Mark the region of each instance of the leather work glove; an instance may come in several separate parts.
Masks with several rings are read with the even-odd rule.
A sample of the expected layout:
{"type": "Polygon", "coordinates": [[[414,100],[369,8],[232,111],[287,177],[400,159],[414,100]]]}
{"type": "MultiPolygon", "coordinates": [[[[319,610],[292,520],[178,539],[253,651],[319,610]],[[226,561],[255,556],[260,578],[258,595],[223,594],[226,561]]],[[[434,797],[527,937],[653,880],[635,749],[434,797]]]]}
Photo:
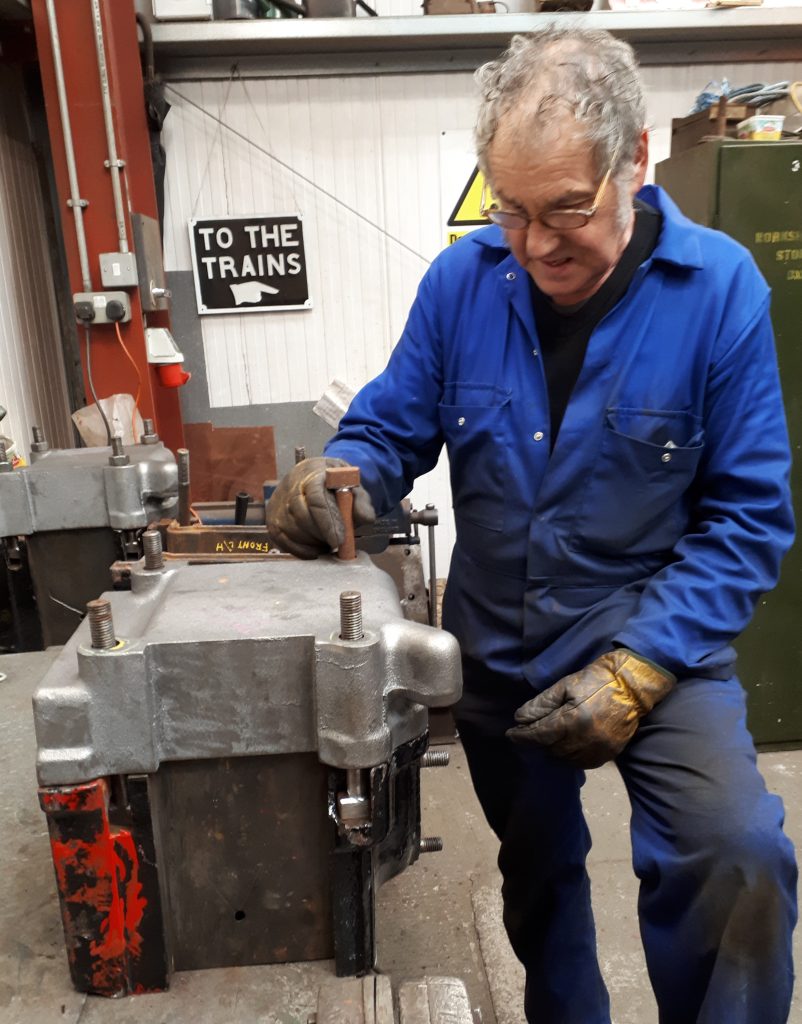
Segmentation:
{"type": "MultiPolygon", "coordinates": [[[[337,504],[335,492],[327,490],[325,482],[327,468],[349,466],[348,462],[337,458],[314,457],[305,459],[296,465],[282,478],[268,502],[266,510],[267,530],[272,545],[303,559],[313,559],[326,552],[338,548],[344,539],[344,526],[337,504]]],[[[371,523],[376,519],[369,494],[360,486],[354,489],[353,519],[355,527],[371,523]]]]}
{"type": "Polygon", "coordinates": [[[673,675],[632,651],[622,648],[605,653],[580,671],[564,677],[518,709],[515,714],[517,726],[507,731],[507,736],[516,742],[537,744],[583,768],[595,768],[616,757],[636,732],[639,720],[667,695],[677,681],[673,675]]]}

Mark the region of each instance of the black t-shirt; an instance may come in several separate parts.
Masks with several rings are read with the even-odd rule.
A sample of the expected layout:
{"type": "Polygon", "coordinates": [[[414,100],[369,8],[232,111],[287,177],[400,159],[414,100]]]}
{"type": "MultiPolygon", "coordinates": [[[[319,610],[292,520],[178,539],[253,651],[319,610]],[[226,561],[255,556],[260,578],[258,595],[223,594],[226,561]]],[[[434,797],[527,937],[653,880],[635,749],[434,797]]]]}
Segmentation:
{"type": "Polygon", "coordinates": [[[636,216],[632,236],[614,271],[597,292],[578,308],[570,312],[563,312],[556,306],[531,282],[535,318],[546,379],[550,410],[551,445],[553,449],[564,414],[581,369],[590,337],[597,324],[625,293],[637,269],[653,252],[661,229],[662,216],[657,210],[637,199],[635,205],[636,216]]]}

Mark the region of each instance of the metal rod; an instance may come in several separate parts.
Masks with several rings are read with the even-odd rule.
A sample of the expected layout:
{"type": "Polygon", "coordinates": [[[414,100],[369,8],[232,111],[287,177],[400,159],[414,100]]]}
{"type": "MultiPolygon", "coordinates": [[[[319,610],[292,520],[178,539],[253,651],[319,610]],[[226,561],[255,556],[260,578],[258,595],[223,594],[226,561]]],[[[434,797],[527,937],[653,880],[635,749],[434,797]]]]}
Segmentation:
{"type": "Polygon", "coordinates": [[[75,156],[67,98],[54,0],[46,0],[46,8],[51,40],[60,114],[71,199],[83,286],[83,291],[90,292],[92,288],[87,245],[83,222],[83,210],[78,183],[75,156]]]}
{"type": "Polygon", "coordinates": [[[187,448],[178,448],[177,452],[178,460],[178,496],[179,500],[178,521],[180,526],[189,526],[191,522],[190,477],[190,454],[187,448]]]}
{"type": "MultiPolygon", "coordinates": [[[[436,560],[435,537],[435,524],[431,523],[428,527],[428,546],[429,568],[429,621],[432,626],[437,626],[437,579],[436,560]]],[[[426,504],[426,509],[430,511],[436,509],[432,503],[426,504]]]]}
{"type": "Polygon", "coordinates": [[[235,500],[235,514],[234,523],[241,526],[246,524],[248,509],[251,499],[250,493],[242,491],[237,493],[235,500]]]}
{"type": "Polygon", "coordinates": [[[356,797],[365,797],[365,773],[364,769],[346,769],[346,785],[349,796],[356,797]]]}
{"type": "Polygon", "coordinates": [[[429,565],[429,621],[432,626],[438,626],[437,615],[437,586],[436,557],[434,545],[434,527],[428,527],[429,565]]]}
{"type": "Polygon", "coordinates": [[[120,167],[117,155],[112,109],[107,67],[100,4],[99,0],[92,0],[92,6],[97,60],[101,89],[102,104],[107,144],[109,169],[111,176],[111,180],[120,251],[125,254],[129,252],[120,179],[120,167]]]}
{"type": "Polygon", "coordinates": [[[306,459],[306,452],[304,446],[296,446],[294,450],[294,460],[295,464],[298,464],[306,459]]]}

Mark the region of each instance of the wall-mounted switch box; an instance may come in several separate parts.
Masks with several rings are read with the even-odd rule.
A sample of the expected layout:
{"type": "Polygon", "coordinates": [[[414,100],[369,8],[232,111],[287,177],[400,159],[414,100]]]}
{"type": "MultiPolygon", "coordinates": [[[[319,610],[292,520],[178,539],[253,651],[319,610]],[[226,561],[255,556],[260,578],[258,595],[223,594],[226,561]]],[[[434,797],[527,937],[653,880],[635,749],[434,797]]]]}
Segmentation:
{"type": "Polygon", "coordinates": [[[188,19],[195,20],[212,18],[212,0],[153,0],[153,17],[160,20],[173,20],[188,19]]]}
{"type": "Polygon", "coordinates": [[[101,281],[104,288],[119,288],[136,287],[139,282],[135,254],[131,252],[127,253],[100,253],[100,259],[101,281]]]}
{"type": "Polygon", "coordinates": [[[128,322],[131,318],[130,298],[126,292],[118,291],[103,292],[75,293],[73,297],[75,317],[78,322],[91,326],[120,322],[128,322]]]}

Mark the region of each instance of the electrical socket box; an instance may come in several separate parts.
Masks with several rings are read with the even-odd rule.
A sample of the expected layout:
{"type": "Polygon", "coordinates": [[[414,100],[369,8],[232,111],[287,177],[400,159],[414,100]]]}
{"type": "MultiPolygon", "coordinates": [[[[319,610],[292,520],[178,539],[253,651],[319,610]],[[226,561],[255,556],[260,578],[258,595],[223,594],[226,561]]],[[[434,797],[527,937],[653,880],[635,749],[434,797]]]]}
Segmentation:
{"type": "Polygon", "coordinates": [[[196,20],[212,18],[212,0],[153,0],[153,17],[160,20],[178,20],[185,19],[196,20]]]}
{"type": "Polygon", "coordinates": [[[131,318],[131,310],[130,299],[127,293],[122,291],[75,293],[73,297],[75,317],[78,322],[87,324],[91,326],[120,322],[128,322],[131,318]],[[91,318],[81,314],[90,307],[94,314],[91,318]],[[117,302],[122,308],[122,316],[117,315],[118,309],[115,305],[117,302]]]}
{"type": "Polygon", "coordinates": [[[135,287],[139,284],[136,259],[135,254],[131,252],[127,253],[115,252],[111,253],[101,253],[99,257],[102,285],[106,288],[122,288],[135,287]]]}
{"type": "Polygon", "coordinates": [[[183,363],[184,357],[169,330],[165,328],[145,328],[146,349],[149,363],[157,364],[162,363],[183,363]]]}

